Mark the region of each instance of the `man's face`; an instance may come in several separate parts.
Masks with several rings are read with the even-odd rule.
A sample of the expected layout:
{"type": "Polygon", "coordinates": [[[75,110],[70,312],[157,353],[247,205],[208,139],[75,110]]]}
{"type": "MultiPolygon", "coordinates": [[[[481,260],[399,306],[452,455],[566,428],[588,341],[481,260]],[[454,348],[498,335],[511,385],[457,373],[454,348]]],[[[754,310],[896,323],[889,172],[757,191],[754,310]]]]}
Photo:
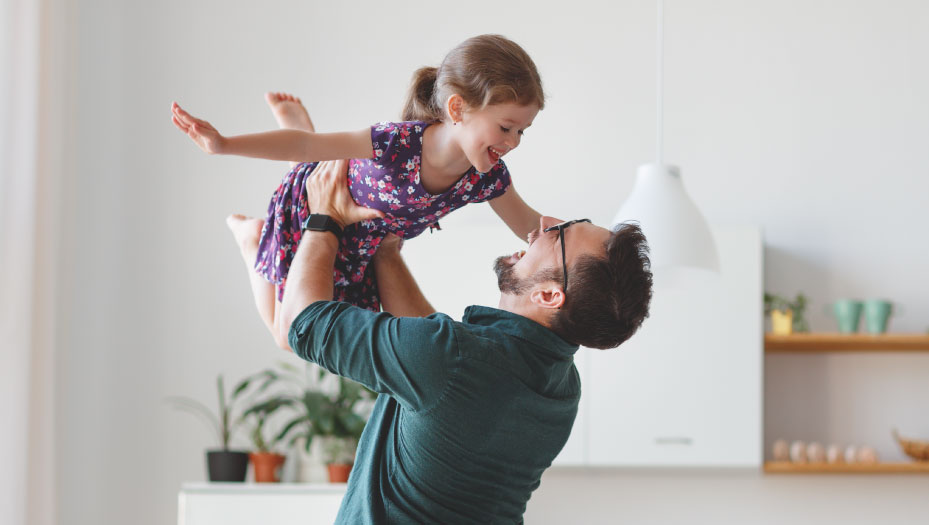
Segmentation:
{"type": "MultiPolygon", "coordinates": [[[[534,285],[541,283],[551,283],[561,290],[563,286],[562,253],[558,230],[543,232],[545,228],[564,222],[557,218],[541,216],[539,227],[528,235],[529,246],[525,251],[497,258],[494,265],[500,291],[505,294],[522,295],[531,290],[534,285]]],[[[565,254],[570,280],[571,266],[580,255],[604,256],[605,252],[604,246],[610,235],[610,230],[583,222],[574,224],[564,230],[565,254]]]]}

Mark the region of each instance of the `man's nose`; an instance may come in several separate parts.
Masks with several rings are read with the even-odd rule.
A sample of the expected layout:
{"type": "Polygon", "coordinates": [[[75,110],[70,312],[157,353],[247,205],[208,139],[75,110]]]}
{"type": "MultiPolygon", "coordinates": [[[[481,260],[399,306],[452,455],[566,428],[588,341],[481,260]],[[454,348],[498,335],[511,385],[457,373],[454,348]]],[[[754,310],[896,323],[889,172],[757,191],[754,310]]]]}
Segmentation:
{"type": "Polygon", "coordinates": [[[545,216],[540,216],[540,232],[549,227],[560,223],[565,221],[553,217],[545,216]]]}

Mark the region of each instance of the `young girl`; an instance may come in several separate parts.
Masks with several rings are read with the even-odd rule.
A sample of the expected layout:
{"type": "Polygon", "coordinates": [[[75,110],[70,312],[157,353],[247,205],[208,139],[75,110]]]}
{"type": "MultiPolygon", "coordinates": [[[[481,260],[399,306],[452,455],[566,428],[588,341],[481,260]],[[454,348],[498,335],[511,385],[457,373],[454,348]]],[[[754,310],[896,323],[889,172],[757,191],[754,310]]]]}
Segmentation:
{"type": "Polygon", "coordinates": [[[383,218],[362,221],[345,227],[334,269],[334,299],[380,311],[375,273],[369,263],[381,240],[390,232],[406,240],[438,225],[439,219],[465,204],[489,200],[492,208],[521,240],[538,225],[540,214],[526,204],[511,185],[509,172],[500,158],[519,145],[522,134],[545,104],[541,81],[533,61],[519,45],[499,35],[482,35],[466,40],[447,55],[438,68],[426,67],[416,70],[400,123],[380,123],[356,132],[316,133],[300,101],[289,95],[268,94],[268,101],[282,129],[258,134],[224,137],[207,122],[193,117],[175,103],[172,107],[172,122],[209,154],[231,154],[296,163],[273,194],[266,221],[235,215],[227,219],[250,270],[251,284],[260,315],[280,345],[287,347],[286,337],[280,334],[278,314],[289,266],[300,240],[303,222],[311,211],[306,205],[305,180],[319,161],[350,158],[348,184],[356,203],[384,212],[383,218]]]}

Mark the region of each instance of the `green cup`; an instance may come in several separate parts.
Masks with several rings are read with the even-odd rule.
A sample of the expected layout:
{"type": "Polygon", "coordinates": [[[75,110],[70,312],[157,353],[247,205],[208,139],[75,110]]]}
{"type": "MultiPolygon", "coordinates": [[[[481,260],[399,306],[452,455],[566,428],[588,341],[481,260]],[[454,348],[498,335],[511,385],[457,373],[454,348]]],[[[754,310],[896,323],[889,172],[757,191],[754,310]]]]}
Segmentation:
{"type": "Polygon", "coordinates": [[[863,308],[867,332],[874,334],[881,334],[886,332],[887,328],[888,320],[893,310],[891,302],[884,300],[873,299],[863,302],[863,308]]]}
{"type": "Polygon", "coordinates": [[[833,303],[833,312],[838,323],[838,328],[840,333],[856,333],[858,330],[862,307],[862,302],[855,300],[840,300],[833,303]]]}

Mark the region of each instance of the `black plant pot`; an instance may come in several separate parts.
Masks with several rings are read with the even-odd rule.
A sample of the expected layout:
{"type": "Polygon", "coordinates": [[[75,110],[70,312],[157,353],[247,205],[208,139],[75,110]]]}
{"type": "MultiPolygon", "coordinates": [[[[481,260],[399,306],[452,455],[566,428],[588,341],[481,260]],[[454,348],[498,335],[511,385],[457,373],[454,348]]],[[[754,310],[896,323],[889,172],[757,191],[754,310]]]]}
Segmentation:
{"type": "Polygon", "coordinates": [[[207,463],[209,478],[210,482],[243,482],[245,481],[249,457],[247,452],[224,450],[216,450],[212,451],[207,451],[207,463]]]}

